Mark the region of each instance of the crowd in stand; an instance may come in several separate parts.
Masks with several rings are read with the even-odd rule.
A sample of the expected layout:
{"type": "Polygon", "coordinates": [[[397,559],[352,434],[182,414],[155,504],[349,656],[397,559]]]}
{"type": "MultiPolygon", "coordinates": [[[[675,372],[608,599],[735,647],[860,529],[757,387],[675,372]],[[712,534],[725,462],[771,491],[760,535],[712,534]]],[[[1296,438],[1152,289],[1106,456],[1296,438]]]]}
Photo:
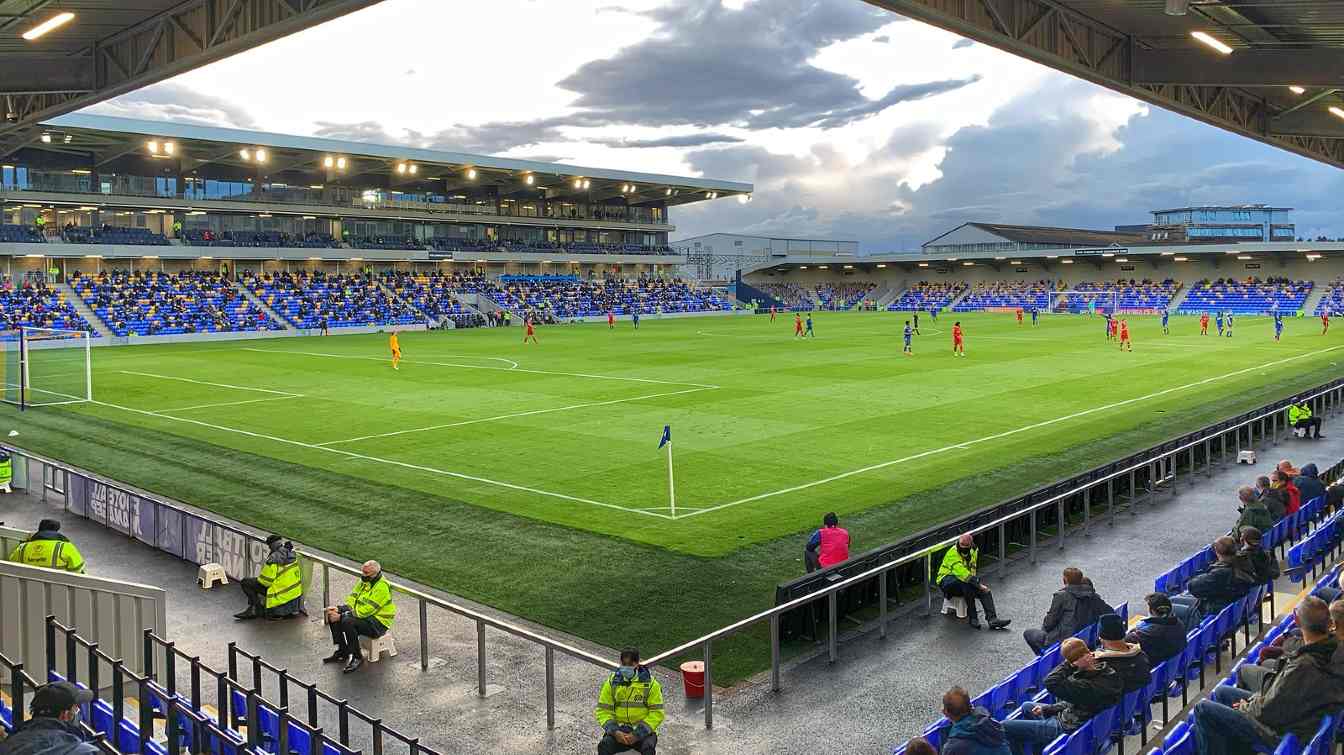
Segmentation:
{"type": "Polygon", "coordinates": [[[890,311],[919,311],[940,310],[946,307],[968,287],[964,282],[919,282],[909,288],[894,302],[886,307],[890,311]]]}
{"type": "Polygon", "coordinates": [[[983,282],[975,284],[967,294],[952,309],[959,312],[1008,307],[1034,308],[1044,310],[1049,306],[1051,293],[1055,290],[1056,285],[1053,281],[1040,280],[1036,281],[1005,281],[983,282]]]}
{"type": "Polygon", "coordinates": [[[252,293],[296,327],[308,329],[325,329],[332,327],[383,325],[410,325],[424,322],[424,317],[411,306],[392,296],[370,275],[348,275],[301,271],[297,273],[244,273],[243,283],[252,293]]]}
{"type": "Polygon", "coordinates": [[[23,327],[86,331],[92,330],[91,326],[59,292],[49,288],[41,281],[26,280],[17,287],[7,275],[0,286],[0,330],[14,330],[23,327]]]}
{"type": "Polygon", "coordinates": [[[498,305],[535,322],[559,321],[610,313],[616,315],[696,312],[732,310],[732,303],[717,290],[696,287],[679,278],[664,278],[642,275],[632,279],[611,277],[584,279],[573,276],[502,276],[497,279],[476,275],[455,274],[452,278],[454,290],[483,295],[498,305]]]}
{"type": "Polygon", "coordinates": [[[1316,316],[1327,314],[1344,312],[1344,278],[1337,278],[1329,284],[1325,293],[1317,305],[1313,313],[1316,316]]]}
{"type": "Polygon", "coordinates": [[[465,307],[453,292],[454,277],[436,271],[430,274],[410,274],[403,272],[386,272],[381,277],[384,284],[391,289],[404,301],[412,305],[433,322],[440,323],[449,319],[458,327],[477,327],[484,324],[485,320],[481,315],[465,307]]]}
{"type": "Polygon", "coordinates": [[[210,229],[185,229],[178,233],[184,244],[191,246],[285,248],[337,248],[341,245],[329,233],[308,233],[300,236],[278,231],[230,231],[216,232],[210,229]]]}
{"type": "Polygon", "coordinates": [[[878,285],[869,281],[864,283],[818,284],[814,287],[816,297],[821,303],[822,309],[846,310],[863,301],[878,285]]]}
{"type": "Polygon", "coordinates": [[[1167,307],[1182,285],[1178,282],[1169,278],[1159,282],[1150,279],[1136,280],[1131,278],[1102,282],[1081,282],[1069,287],[1075,292],[1098,292],[1096,296],[1080,293],[1071,293],[1056,302],[1056,310],[1078,312],[1086,310],[1090,302],[1108,309],[1114,300],[1121,310],[1159,310],[1167,307]]]}
{"type": "Polygon", "coordinates": [[[758,288],[783,304],[786,309],[799,310],[811,310],[817,305],[812,290],[795,283],[787,282],[771,282],[759,284],[758,288]]]}
{"type": "Polygon", "coordinates": [[[1275,310],[1289,312],[1301,309],[1310,295],[1314,285],[1312,281],[1294,281],[1280,277],[1272,277],[1262,281],[1253,277],[1243,280],[1229,279],[1203,280],[1194,285],[1178,310],[1184,312],[1224,311],[1239,314],[1259,314],[1275,310]]]}
{"type": "Polygon", "coordinates": [[[89,275],[74,271],[67,281],[88,307],[118,336],[190,334],[194,333],[278,330],[280,325],[246,299],[221,275],[213,272],[187,271],[173,273],[112,270],[89,275]]]}
{"type": "Polygon", "coordinates": [[[65,243],[86,244],[105,244],[147,246],[166,246],[171,242],[162,234],[153,232],[146,228],[113,226],[106,224],[96,227],[87,227],[68,224],[61,230],[61,238],[65,243]]]}

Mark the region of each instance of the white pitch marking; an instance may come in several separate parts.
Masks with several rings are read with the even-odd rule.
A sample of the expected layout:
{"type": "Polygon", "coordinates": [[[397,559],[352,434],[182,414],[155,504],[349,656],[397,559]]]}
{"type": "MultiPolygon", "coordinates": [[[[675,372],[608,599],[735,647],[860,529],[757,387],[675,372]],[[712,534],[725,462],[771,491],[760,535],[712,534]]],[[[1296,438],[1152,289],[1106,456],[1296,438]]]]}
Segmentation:
{"type": "Polygon", "coordinates": [[[506,414],[482,418],[389,432],[315,444],[322,447],[373,439],[391,437],[405,434],[423,432],[522,417],[576,409],[603,406],[655,398],[685,394],[707,390],[707,388],[692,388],[684,390],[644,395],[628,398],[586,403],[506,414]]]}
{"type": "Polygon", "coordinates": [[[1172,387],[1141,396],[1095,407],[1072,414],[1053,418],[1014,429],[926,451],[844,472],[825,478],[705,508],[677,517],[682,519],[763,499],[810,488],[865,473],[897,465],[953,450],[964,449],[969,446],[1003,438],[1023,432],[1056,424],[1076,418],[1143,401],[1239,375],[1311,356],[1327,353],[1344,347],[1340,345],[1302,354],[1235,371],[1179,386],[1172,387]]]}
{"type": "MultiPolygon", "coordinates": [[[[402,359],[401,364],[417,364],[468,369],[511,371],[534,374],[587,378],[681,386],[688,386],[703,389],[717,389],[722,386],[634,377],[551,371],[522,368],[509,368],[489,366],[402,359]]],[[[347,359],[388,362],[391,358],[272,349],[243,348],[242,351],[347,359]]]]}
{"type": "Polygon", "coordinates": [[[345,457],[386,464],[419,471],[551,497],[670,520],[670,516],[545,490],[490,479],[477,476],[389,459],[381,458],[264,434],[185,418],[175,417],[164,413],[124,406],[101,401],[92,401],[97,405],[158,418],[191,424],[219,431],[235,433],[259,439],[337,454],[345,457]]]}
{"type": "Polygon", "coordinates": [[[235,406],[255,403],[285,400],[290,400],[296,398],[303,398],[303,396],[298,394],[291,396],[280,396],[228,402],[210,403],[190,406],[165,409],[164,411],[178,412],[221,407],[235,406]]]}
{"type": "Polygon", "coordinates": [[[223,388],[272,394],[291,398],[302,397],[301,394],[282,391],[204,381],[188,378],[133,371],[121,370],[120,374],[134,375],[161,379],[178,381],[223,388]]]}

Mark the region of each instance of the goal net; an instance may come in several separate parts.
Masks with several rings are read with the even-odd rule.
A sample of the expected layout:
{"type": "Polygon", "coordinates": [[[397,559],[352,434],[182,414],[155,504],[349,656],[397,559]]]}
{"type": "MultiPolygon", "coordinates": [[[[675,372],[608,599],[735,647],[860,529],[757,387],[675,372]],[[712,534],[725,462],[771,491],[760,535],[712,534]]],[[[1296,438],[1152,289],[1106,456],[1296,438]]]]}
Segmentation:
{"type": "Polygon", "coordinates": [[[1052,292],[1049,311],[1056,313],[1114,313],[1118,311],[1119,305],[1119,293],[1114,290],[1080,290],[1065,290],[1052,292]]]}
{"type": "Polygon", "coordinates": [[[0,333],[0,348],[4,350],[3,369],[3,401],[21,407],[57,405],[92,401],[91,370],[91,334],[81,331],[25,327],[18,330],[0,333]]]}

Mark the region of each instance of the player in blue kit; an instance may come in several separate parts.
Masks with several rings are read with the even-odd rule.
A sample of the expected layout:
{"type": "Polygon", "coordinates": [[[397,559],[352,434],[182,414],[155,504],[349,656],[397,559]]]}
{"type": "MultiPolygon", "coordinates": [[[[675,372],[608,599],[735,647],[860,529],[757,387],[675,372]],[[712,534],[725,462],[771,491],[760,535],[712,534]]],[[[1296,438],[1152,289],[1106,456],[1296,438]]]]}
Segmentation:
{"type": "Polygon", "coordinates": [[[1281,336],[1284,326],[1283,320],[1281,314],[1275,310],[1273,317],[1274,317],[1274,341],[1279,343],[1281,336]]]}
{"type": "Polygon", "coordinates": [[[906,320],[903,335],[904,342],[903,353],[906,356],[913,356],[912,349],[912,342],[913,330],[910,321],[906,320]]]}
{"type": "Polygon", "coordinates": [[[1036,326],[1038,323],[1039,312],[1039,308],[1034,305],[1031,309],[1031,321],[1033,326],[1036,326]]]}
{"type": "Polygon", "coordinates": [[[1216,326],[1218,331],[1218,335],[1221,336],[1223,335],[1224,325],[1224,313],[1220,310],[1216,316],[1216,326]]]}
{"type": "Polygon", "coordinates": [[[1226,337],[1232,337],[1233,325],[1234,318],[1233,313],[1229,311],[1226,318],[1226,337]]]}
{"type": "Polygon", "coordinates": [[[1169,321],[1169,312],[1168,308],[1164,307],[1161,311],[1161,323],[1164,334],[1169,334],[1169,329],[1168,325],[1169,321]]]}

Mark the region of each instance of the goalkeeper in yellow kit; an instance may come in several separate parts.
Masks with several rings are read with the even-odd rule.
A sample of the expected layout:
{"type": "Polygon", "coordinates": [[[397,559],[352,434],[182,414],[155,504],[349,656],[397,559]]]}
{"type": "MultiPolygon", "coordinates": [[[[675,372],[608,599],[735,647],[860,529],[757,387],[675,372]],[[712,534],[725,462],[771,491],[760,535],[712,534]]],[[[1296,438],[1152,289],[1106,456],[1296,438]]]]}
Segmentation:
{"type": "Polygon", "coordinates": [[[390,335],[389,340],[389,345],[392,355],[392,366],[394,370],[399,370],[399,366],[402,356],[398,338],[398,332],[394,330],[390,335]]]}

